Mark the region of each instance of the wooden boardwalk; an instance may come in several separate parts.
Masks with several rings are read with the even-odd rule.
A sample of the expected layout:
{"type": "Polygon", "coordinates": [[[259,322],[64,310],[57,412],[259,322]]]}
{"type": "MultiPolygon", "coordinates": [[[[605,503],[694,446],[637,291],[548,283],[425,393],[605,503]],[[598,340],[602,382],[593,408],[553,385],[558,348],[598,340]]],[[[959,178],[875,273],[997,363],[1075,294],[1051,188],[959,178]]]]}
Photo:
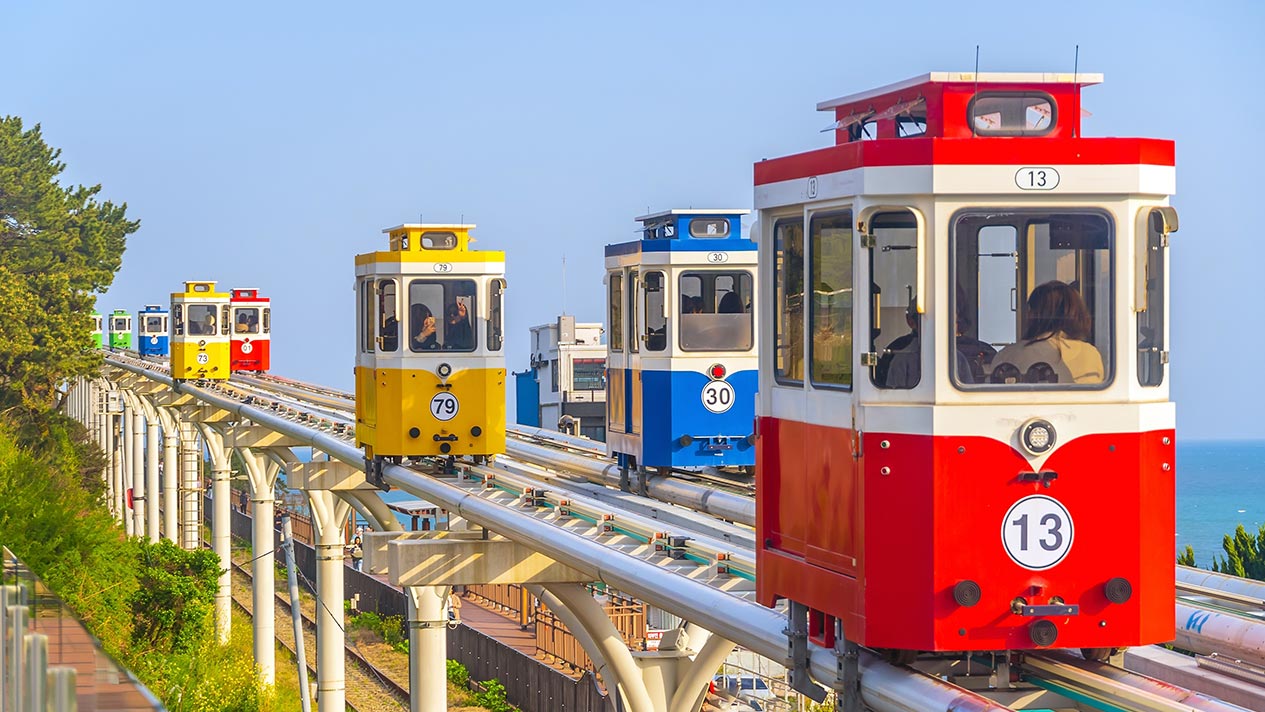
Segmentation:
{"type": "Polygon", "coordinates": [[[34,620],[29,630],[48,636],[49,667],[74,667],[76,672],[77,709],[81,712],[111,711],[126,712],[139,712],[161,709],[142,687],[98,648],[94,639],[79,622],[63,609],[52,615],[39,615],[34,620]]]}

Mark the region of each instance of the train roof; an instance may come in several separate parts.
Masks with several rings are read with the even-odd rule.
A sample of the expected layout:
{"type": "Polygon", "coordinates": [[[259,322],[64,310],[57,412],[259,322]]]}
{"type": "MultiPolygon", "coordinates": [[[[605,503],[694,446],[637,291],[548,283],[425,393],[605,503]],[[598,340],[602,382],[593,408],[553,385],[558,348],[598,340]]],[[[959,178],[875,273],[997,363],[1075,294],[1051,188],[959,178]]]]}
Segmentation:
{"type": "Polygon", "coordinates": [[[642,226],[639,231],[643,238],[628,242],[606,245],[605,256],[609,257],[647,252],[685,252],[744,251],[757,249],[755,243],[743,235],[741,217],[750,213],[748,209],[672,209],[648,214],[635,218],[642,226]]]}
{"type": "Polygon", "coordinates": [[[472,249],[471,244],[477,240],[469,234],[476,224],[456,223],[409,223],[386,228],[381,231],[389,236],[388,250],[356,255],[356,265],[362,265],[383,262],[482,262],[495,263],[504,261],[504,252],[472,249]]]}
{"type": "Polygon", "coordinates": [[[970,84],[981,89],[1000,84],[1005,85],[1028,84],[1035,85],[1058,84],[1073,84],[1079,87],[1101,84],[1105,77],[1100,73],[1082,73],[966,72],[942,72],[931,72],[887,85],[821,102],[817,104],[818,111],[828,111],[846,105],[928,85],[939,84],[970,84]]]}
{"type": "Polygon", "coordinates": [[[161,305],[151,304],[146,304],[140,311],[140,313],[161,313],[167,311],[167,307],[161,305]]]}
{"type": "Polygon", "coordinates": [[[745,209],[672,209],[649,214],[638,217],[634,219],[643,223],[671,216],[706,216],[747,215],[752,211],[745,209]]]}

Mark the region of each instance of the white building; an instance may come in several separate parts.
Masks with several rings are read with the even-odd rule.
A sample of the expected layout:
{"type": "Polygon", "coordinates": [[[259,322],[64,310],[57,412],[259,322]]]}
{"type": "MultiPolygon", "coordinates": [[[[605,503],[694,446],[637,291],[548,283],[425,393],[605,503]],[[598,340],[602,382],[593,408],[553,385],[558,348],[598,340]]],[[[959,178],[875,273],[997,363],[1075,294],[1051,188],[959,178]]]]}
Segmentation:
{"type": "Polygon", "coordinates": [[[606,427],[605,390],[605,371],[607,348],[602,338],[604,331],[601,323],[575,324],[575,317],[563,315],[554,323],[531,327],[531,361],[529,370],[516,374],[517,423],[554,430],[563,430],[604,442],[606,427]]]}

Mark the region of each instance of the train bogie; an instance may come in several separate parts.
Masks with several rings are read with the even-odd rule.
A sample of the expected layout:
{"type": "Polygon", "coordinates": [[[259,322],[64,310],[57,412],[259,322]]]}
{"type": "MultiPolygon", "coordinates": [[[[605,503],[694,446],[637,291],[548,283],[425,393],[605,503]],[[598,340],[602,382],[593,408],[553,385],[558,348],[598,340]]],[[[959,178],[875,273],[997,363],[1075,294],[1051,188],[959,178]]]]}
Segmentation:
{"type": "Polygon", "coordinates": [[[270,370],[270,342],[271,320],[270,299],[259,296],[257,288],[235,288],[230,291],[230,307],[231,339],[230,362],[232,371],[262,373],[270,370]]]}
{"type": "Polygon", "coordinates": [[[132,316],[122,309],[114,310],[108,318],[109,330],[109,346],[113,349],[132,349],[132,316]]]}
{"type": "Polygon", "coordinates": [[[626,468],[752,467],[755,461],[754,410],[756,383],[755,271],[756,245],[742,235],[741,210],[673,210],[641,217],[643,240],[606,246],[608,330],[607,398],[607,450],[626,468]]]}
{"type": "Polygon", "coordinates": [[[368,460],[428,457],[468,457],[484,459],[502,453],[505,447],[505,370],[503,348],[504,255],[500,252],[471,250],[471,225],[402,225],[388,230],[390,250],[356,256],[357,308],[356,436],[368,460]]]}
{"type": "Polygon", "coordinates": [[[138,339],[137,350],[143,356],[167,356],[169,352],[169,313],[166,308],[156,305],[147,305],[137,313],[137,332],[138,339]]]}
{"type": "Polygon", "coordinates": [[[230,317],[229,294],[215,291],[215,281],[185,281],[185,291],[171,294],[171,315],[170,358],[172,378],[176,380],[227,380],[230,376],[230,338],[229,323],[230,317]]]}
{"type": "Polygon", "coordinates": [[[811,637],[830,646],[837,634],[871,647],[928,651],[1113,648],[1168,641],[1173,635],[1174,415],[1166,378],[1167,241],[1177,216],[1165,203],[1174,186],[1172,143],[1151,139],[1085,139],[1079,128],[1080,87],[1101,81],[1096,75],[932,75],[819,106],[836,114],[837,146],[755,165],[763,292],[772,296],[761,342],[757,482],[757,598],[767,606],[785,598],[806,608],[811,637]]]}

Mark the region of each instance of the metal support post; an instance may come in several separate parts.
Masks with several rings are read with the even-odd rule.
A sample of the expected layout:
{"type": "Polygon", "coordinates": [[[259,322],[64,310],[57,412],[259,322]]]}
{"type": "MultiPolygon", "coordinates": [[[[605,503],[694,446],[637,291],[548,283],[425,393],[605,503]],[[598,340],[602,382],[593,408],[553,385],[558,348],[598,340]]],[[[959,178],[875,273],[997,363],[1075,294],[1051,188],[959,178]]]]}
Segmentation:
{"type": "Polygon", "coordinates": [[[288,513],[282,516],[283,538],[283,546],[285,553],[289,594],[291,605],[302,712],[311,712],[310,698],[302,620],[294,554],[292,525],[288,513]]]}
{"type": "Polygon", "coordinates": [[[123,486],[123,466],[124,448],[120,445],[125,439],[122,433],[122,428],[116,417],[111,413],[108,417],[109,424],[111,451],[110,457],[111,473],[111,490],[113,497],[113,514],[117,523],[126,525],[127,520],[125,502],[125,494],[123,486]]]}
{"type": "Polygon", "coordinates": [[[135,429],[133,423],[132,417],[135,411],[125,393],[119,390],[120,401],[125,404],[120,417],[120,430],[122,439],[120,447],[122,455],[120,472],[119,470],[120,513],[126,534],[130,537],[136,534],[134,521],[130,504],[128,500],[132,490],[132,483],[134,479],[134,443],[133,434],[135,429]]]}
{"type": "Polygon", "coordinates": [[[554,595],[576,619],[613,670],[629,712],[655,712],[654,705],[638,666],[619,633],[604,611],[584,586],[573,584],[548,584],[544,588],[554,595]]]}
{"type": "Polygon", "coordinates": [[[787,681],[790,687],[818,703],[824,702],[828,692],[813,682],[809,672],[809,649],[808,636],[809,612],[806,605],[792,601],[788,605],[788,627],[784,632],[788,637],[788,656],[792,663],[787,672],[787,681]]]}
{"type": "Polygon", "coordinates": [[[27,633],[29,609],[26,605],[9,605],[7,609],[8,639],[4,642],[7,646],[6,654],[8,666],[8,709],[17,712],[25,709],[23,705],[25,680],[24,667],[24,639],[27,633]]]}
{"type": "Polygon", "coordinates": [[[836,641],[835,645],[836,667],[836,679],[833,685],[837,692],[836,709],[845,712],[863,712],[859,664],[859,647],[856,642],[847,640],[845,636],[842,621],[836,621],[836,641]]]}
{"type": "Polygon", "coordinates": [[[328,490],[306,490],[316,535],[317,581],[317,664],[318,712],[345,712],[344,632],[343,607],[344,595],[344,563],[342,531],[351,506],[328,490]]]}
{"type": "Polygon", "coordinates": [[[405,588],[408,600],[410,712],[447,712],[446,680],[448,598],[451,588],[444,586],[410,586],[405,588]]]}
{"type": "Polygon", "coordinates": [[[25,636],[24,649],[24,654],[26,658],[25,703],[22,712],[46,712],[48,660],[48,640],[46,635],[38,633],[29,633],[25,636]]]}
{"type": "Polygon", "coordinates": [[[228,644],[231,633],[231,506],[230,467],[229,452],[225,449],[223,435],[207,424],[199,424],[212,460],[212,515],[211,534],[213,550],[220,560],[221,573],[215,598],[215,616],[218,641],[223,645],[228,644]]]}
{"type": "Polygon", "coordinates": [[[55,712],[75,712],[77,708],[77,670],[72,667],[52,667],[48,673],[49,697],[49,707],[55,712]]]}

